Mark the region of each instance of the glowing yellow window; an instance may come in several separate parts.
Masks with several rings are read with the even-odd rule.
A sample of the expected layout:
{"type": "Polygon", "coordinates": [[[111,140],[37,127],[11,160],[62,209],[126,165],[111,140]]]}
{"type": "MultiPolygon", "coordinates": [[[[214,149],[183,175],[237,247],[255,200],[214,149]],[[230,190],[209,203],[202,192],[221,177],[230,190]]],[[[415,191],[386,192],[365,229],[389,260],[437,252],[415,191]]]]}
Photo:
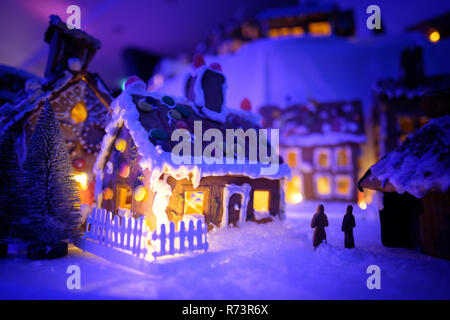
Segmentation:
{"type": "Polygon", "coordinates": [[[292,151],[288,152],[288,163],[289,167],[293,168],[297,167],[297,152],[295,151],[292,151]]]}
{"type": "Polygon", "coordinates": [[[269,30],[269,37],[274,38],[278,37],[280,34],[279,30],[277,28],[273,28],[269,30]]]}
{"type": "Polygon", "coordinates": [[[329,150],[327,149],[319,149],[314,152],[317,152],[316,157],[317,164],[315,164],[319,167],[326,168],[328,168],[330,164],[329,154],[329,150]]]}
{"type": "Polygon", "coordinates": [[[117,204],[119,208],[126,209],[131,209],[132,197],[132,193],[130,188],[128,187],[118,187],[118,202],[117,204]]]}
{"type": "Polygon", "coordinates": [[[348,195],[350,192],[351,180],[349,176],[339,176],[341,177],[336,177],[336,192],[341,195],[348,195]]]}
{"type": "Polygon", "coordinates": [[[309,33],[313,35],[320,36],[327,36],[331,35],[331,27],[330,23],[326,22],[313,22],[308,25],[308,27],[309,33]]]}
{"type": "Polygon", "coordinates": [[[340,167],[345,167],[349,166],[350,160],[350,156],[348,150],[349,149],[343,148],[337,150],[337,165],[340,167]]]}
{"type": "Polygon", "coordinates": [[[184,214],[203,214],[204,212],[204,192],[187,191],[185,192],[184,205],[184,214]]]}
{"type": "Polygon", "coordinates": [[[427,118],[429,117],[423,116],[419,118],[419,128],[423,127],[427,122],[428,124],[429,119],[427,118]]]}
{"type": "Polygon", "coordinates": [[[71,116],[72,120],[76,123],[80,123],[85,121],[88,115],[88,113],[85,104],[80,102],[81,103],[77,103],[72,109],[71,112],[71,116]]]}
{"type": "Polygon", "coordinates": [[[293,27],[291,30],[291,34],[295,36],[302,36],[304,33],[304,29],[302,27],[298,26],[297,27],[293,27]]]}
{"type": "Polygon", "coordinates": [[[297,203],[301,202],[303,198],[302,193],[302,184],[301,177],[299,176],[293,176],[291,180],[287,182],[286,189],[286,201],[289,203],[297,203]]]}
{"type": "Polygon", "coordinates": [[[326,176],[321,176],[317,178],[317,183],[316,187],[317,189],[317,193],[320,195],[329,195],[331,192],[331,187],[330,178],[326,176]]]}
{"type": "Polygon", "coordinates": [[[259,190],[258,191],[254,191],[253,205],[253,209],[258,212],[268,212],[269,210],[269,191],[265,191],[259,190]]]}

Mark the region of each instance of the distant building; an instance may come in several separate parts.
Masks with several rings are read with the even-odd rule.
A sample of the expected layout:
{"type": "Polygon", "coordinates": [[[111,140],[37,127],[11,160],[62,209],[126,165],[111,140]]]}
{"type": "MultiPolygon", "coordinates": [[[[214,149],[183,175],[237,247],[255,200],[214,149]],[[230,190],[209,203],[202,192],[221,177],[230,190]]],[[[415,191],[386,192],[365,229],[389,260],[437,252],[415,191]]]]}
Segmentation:
{"type": "Polygon", "coordinates": [[[449,192],[450,184],[450,114],[449,110],[450,94],[447,90],[443,95],[438,96],[434,94],[425,96],[424,109],[427,117],[434,118],[421,128],[416,130],[404,140],[402,144],[387,154],[367,171],[359,183],[359,188],[377,190],[381,228],[381,239],[384,246],[391,247],[407,247],[413,249],[421,248],[424,253],[450,259],[450,196],[449,192]]]}
{"type": "Polygon", "coordinates": [[[297,6],[289,7],[274,8],[262,12],[254,18],[240,21],[233,20],[226,24],[217,26],[210,31],[205,40],[197,46],[197,52],[211,55],[232,53],[237,51],[241,46],[248,42],[263,38],[300,37],[307,35],[313,36],[326,37],[331,35],[344,37],[353,36],[355,32],[354,18],[352,10],[341,11],[338,6],[334,4],[325,4],[312,1],[308,1],[297,6]]]}
{"type": "Polygon", "coordinates": [[[425,114],[420,105],[420,100],[424,93],[450,88],[450,75],[440,75],[429,77],[425,76],[422,54],[422,47],[404,49],[401,59],[401,75],[398,80],[390,79],[379,80],[374,87],[374,106],[372,110],[372,118],[374,125],[371,129],[375,138],[375,146],[378,159],[401,144],[408,135],[428,122],[428,118],[425,114]]]}
{"type": "Polygon", "coordinates": [[[17,135],[17,145],[20,164],[25,160],[28,145],[46,98],[50,100],[57,118],[60,122],[62,131],[75,173],[75,178],[79,182],[81,202],[90,204],[94,199],[94,189],[95,183],[92,170],[105,131],[105,127],[111,117],[109,108],[112,98],[109,91],[98,75],[90,73],[86,70],[95,53],[100,47],[100,42],[83,31],[75,29],[69,30],[59,17],[51,15],[50,24],[45,34],[45,40],[50,46],[49,54],[44,78],[35,78],[26,82],[22,94],[15,103],[7,103],[0,108],[0,131],[11,130],[17,135]]]}
{"type": "Polygon", "coordinates": [[[299,203],[302,199],[325,200],[341,200],[358,202],[358,194],[356,186],[359,172],[359,157],[361,152],[360,145],[366,142],[362,109],[359,101],[341,101],[343,102],[319,103],[310,103],[302,105],[295,105],[282,109],[276,106],[266,106],[259,109],[266,127],[280,129],[280,153],[292,170],[292,179],[286,183],[285,188],[286,201],[292,203],[299,203]]]}

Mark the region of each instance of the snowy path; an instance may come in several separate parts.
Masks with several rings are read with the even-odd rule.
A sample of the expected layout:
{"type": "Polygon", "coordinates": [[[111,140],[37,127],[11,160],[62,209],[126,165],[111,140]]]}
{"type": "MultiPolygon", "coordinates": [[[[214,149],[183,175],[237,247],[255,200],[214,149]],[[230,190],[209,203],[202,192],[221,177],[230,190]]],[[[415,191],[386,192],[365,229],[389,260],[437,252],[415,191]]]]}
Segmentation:
{"type": "Polygon", "coordinates": [[[317,204],[309,202],[295,207],[288,207],[287,221],[258,225],[249,222],[239,229],[223,230],[209,234],[210,249],[208,254],[196,254],[184,259],[166,259],[155,264],[155,268],[145,273],[119,266],[89,254],[84,254],[77,248],[71,248],[69,257],[51,261],[29,261],[22,255],[14,255],[0,261],[0,299],[30,298],[49,299],[112,299],[116,298],[139,299],[143,298],[154,299],[393,299],[450,298],[450,261],[433,258],[409,250],[384,248],[381,244],[379,234],[379,224],[374,211],[355,211],[357,227],[355,231],[356,250],[343,249],[343,235],[340,231],[341,217],[346,207],[342,204],[326,204],[325,208],[330,220],[330,226],[327,230],[329,244],[314,251],[312,247],[312,231],[309,227],[310,218],[317,204]],[[366,267],[376,263],[381,269],[381,290],[368,290],[366,286],[366,267]],[[81,268],[81,290],[69,290],[66,286],[66,268],[74,263],[81,268]]]}

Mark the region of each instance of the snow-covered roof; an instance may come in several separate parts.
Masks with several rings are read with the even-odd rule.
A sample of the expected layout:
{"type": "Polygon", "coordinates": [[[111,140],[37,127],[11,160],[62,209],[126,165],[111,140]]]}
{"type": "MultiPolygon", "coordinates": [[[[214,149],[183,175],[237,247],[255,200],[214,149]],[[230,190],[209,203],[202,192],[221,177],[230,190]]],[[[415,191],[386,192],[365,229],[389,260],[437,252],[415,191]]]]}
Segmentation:
{"type": "Polygon", "coordinates": [[[0,106],[8,102],[13,104],[20,94],[21,90],[28,79],[37,78],[36,76],[23,70],[19,69],[9,66],[4,65],[0,65],[0,106]]]}
{"type": "Polygon", "coordinates": [[[409,87],[405,85],[402,81],[391,79],[387,79],[378,81],[374,86],[374,91],[379,95],[383,95],[390,99],[398,99],[403,98],[412,99],[421,97],[424,94],[428,92],[446,89],[450,87],[450,75],[446,74],[442,75],[437,75],[430,77],[425,78],[420,84],[414,87],[409,87]]]}
{"type": "Polygon", "coordinates": [[[360,187],[385,191],[387,192],[408,193],[416,197],[421,198],[425,196],[428,192],[447,192],[450,186],[450,114],[442,117],[430,120],[429,123],[406,138],[403,143],[372,166],[360,182],[360,187]]]}
{"type": "Polygon", "coordinates": [[[23,119],[33,111],[41,107],[46,99],[50,99],[58,92],[72,81],[76,81],[82,78],[86,79],[91,82],[101,93],[103,97],[109,101],[110,95],[108,91],[101,80],[97,75],[82,71],[75,73],[69,71],[65,71],[55,78],[51,79],[43,78],[33,78],[26,82],[24,90],[18,100],[20,101],[15,105],[7,103],[0,107],[0,131],[7,130],[13,126],[14,124],[23,119]]]}
{"type": "MultiPolygon", "coordinates": [[[[194,132],[194,121],[201,121],[203,133],[210,128],[220,129],[225,139],[225,130],[242,128],[244,131],[250,128],[258,128],[252,119],[252,113],[240,110],[231,110],[227,108],[226,112],[221,112],[225,117],[219,120],[213,119],[206,114],[191,101],[184,98],[173,97],[147,91],[143,81],[124,90],[111,104],[113,111],[111,123],[106,127],[106,134],[103,139],[101,150],[94,168],[94,172],[97,177],[97,182],[102,181],[103,171],[111,149],[119,129],[123,125],[127,128],[137,147],[140,158],[140,165],[143,170],[148,169],[152,171],[152,181],[157,181],[163,172],[170,173],[177,179],[187,178],[192,174],[192,182],[195,188],[199,184],[201,177],[206,176],[242,175],[254,178],[265,177],[271,179],[279,179],[290,175],[290,171],[287,165],[281,163],[277,173],[270,175],[261,174],[261,169],[264,165],[259,162],[255,164],[226,164],[225,158],[222,164],[208,164],[204,163],[194,164],[193,156],[189,164],[175,164],[171,157],[171,150],[179,141],[171,141],[172,132],[179,127],[188,130],[192,137],[194,132]],[[150,134],[156,130],[165,133],[166,137],[162,139],[156,139],[150,134]]],[[[202,151],[210,142],[203,141],[202,151]]],[[[248,154],[248,143],[246,143],[246,157],[248,154]]],[[[98,183],[96,190],[101,187],[98,183]]],[[[196,140],[192,138],[192,143],[196,140]]]]}
{"type": "Polygon", "coordinates": [[[275,127],[280,128],[281,144],[285,146],[310,146],[333,145],[348,143],[362,143],[366,142],[366,136],[364,132],[364,123],[361,105],[359,101],[341,101],[339,102],[296,104],[286,108],[281,108],[274,106],[261,107],[259,111],[262,115],[267,127],[275,127]]]}

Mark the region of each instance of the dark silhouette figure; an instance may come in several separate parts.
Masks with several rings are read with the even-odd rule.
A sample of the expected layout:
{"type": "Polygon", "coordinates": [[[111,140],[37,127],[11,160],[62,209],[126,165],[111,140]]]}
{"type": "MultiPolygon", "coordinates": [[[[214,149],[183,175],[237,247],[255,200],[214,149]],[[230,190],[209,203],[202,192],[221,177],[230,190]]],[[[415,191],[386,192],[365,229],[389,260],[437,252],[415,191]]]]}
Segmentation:
{"type": "Polygon", "coordinates": [[[342,230],[345,234],[345,248],[354,248],[355,246],[354,242],[353,229],[356,225],[354,216],[352,213],[353,209],[352,205],[348,205],[347,208],[346,213],[344,216],[342,224],[342,230]]]}
{"type": "Polygon", "coordinates": [[[324,212],[324,207],[321,203],[317,209],[317,211],[313,216],[311,223],[311,228],[314,228],[313,240],[313,244],[314,248],[316,248],[325,240],[326,242],[326,236],[325,227],[328,227],[328,220],[326,215],[324,212]]]}

